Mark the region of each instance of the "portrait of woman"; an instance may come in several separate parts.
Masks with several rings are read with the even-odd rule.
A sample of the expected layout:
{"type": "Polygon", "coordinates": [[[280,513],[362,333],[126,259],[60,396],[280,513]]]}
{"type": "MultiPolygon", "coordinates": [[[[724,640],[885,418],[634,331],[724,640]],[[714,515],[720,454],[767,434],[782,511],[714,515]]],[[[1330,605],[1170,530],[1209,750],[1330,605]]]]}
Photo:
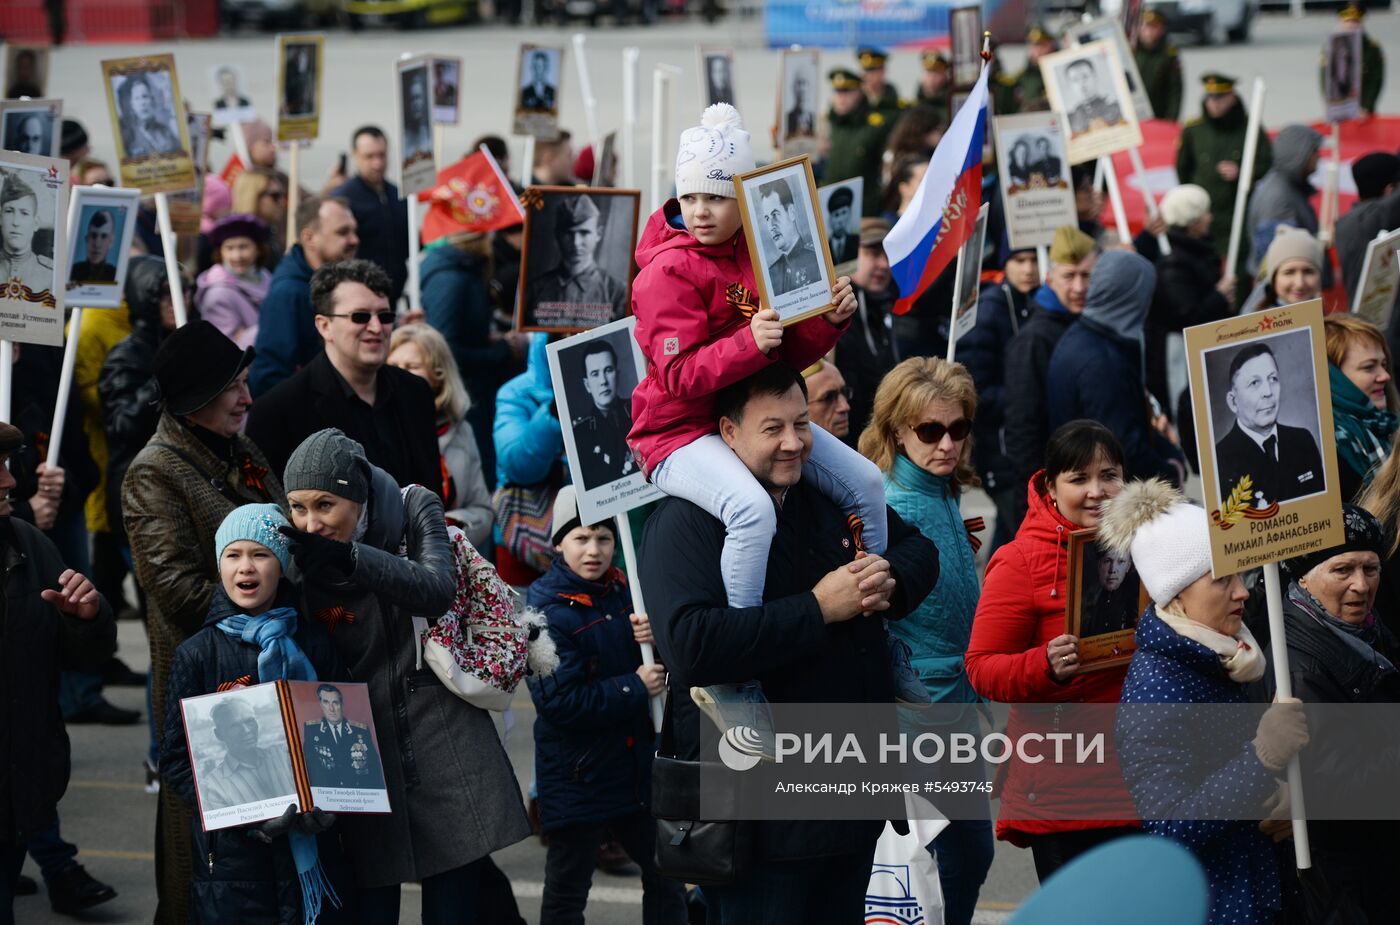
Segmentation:
{"type": "Polygon", "coordinates": [[[125,78],[116,91],[123,145],[127,158],[138,158],[173,153],[180,150],[180,133],[174,122],[173,113],[166,111],[159,94],[148,74],[138,73],[125,78]]]}

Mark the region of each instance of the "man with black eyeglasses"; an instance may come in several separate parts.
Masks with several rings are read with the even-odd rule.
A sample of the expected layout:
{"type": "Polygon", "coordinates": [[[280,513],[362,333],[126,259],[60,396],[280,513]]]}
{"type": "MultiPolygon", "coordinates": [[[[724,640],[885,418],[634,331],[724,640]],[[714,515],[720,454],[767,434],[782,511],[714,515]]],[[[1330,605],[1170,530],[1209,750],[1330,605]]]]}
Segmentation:
{"type": "Polygon", "coordinates": [[[309,435],[329,427],[338,428],[364,446],[369,461],[389,472],[400,485],[419,484],[440,490],[442,482],[432,391],[423,379],[386,364],[395,317],[389,301],[392,284],[384,270],[368,260],[352,259],[324,265],[311,277],[310,292],[316,328],[325,348],[301,370],[257,400],[251,409],[248,434],[263,450],[278,473],[282,471],[294,449],[309,435]]]}

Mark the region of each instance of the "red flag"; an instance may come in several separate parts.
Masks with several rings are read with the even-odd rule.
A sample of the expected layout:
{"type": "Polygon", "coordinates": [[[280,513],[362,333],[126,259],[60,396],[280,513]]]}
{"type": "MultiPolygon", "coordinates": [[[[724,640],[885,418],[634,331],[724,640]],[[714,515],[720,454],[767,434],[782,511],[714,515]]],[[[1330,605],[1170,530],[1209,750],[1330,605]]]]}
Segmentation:
{"type": "Polygon", "coordinates": [[[482,233],[523,223],[523,211],[511,185],[485,146],[437,173],[437,187],[419,194],[419,199],[430,203],[422,228],[422,239],[425,245],[447,235],[463,232],[482,233]]]}
{"type": "Polygon", "coordinates": [[[238,176],[244,172],[246,168],[241,159],[237,153],[233,153],[224,167],[220,172],[219,176],[231,187],[238,176]]]}

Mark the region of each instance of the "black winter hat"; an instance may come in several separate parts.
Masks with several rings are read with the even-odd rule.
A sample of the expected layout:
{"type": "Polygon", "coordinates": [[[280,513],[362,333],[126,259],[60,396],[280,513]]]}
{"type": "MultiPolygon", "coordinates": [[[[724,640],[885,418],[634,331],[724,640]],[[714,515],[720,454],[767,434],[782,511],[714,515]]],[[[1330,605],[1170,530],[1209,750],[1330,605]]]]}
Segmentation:
{"type": "Polygon", "coordinates": [[[170,333],[157,350],[154,362],[154,372],[167,412],[177,416],[190,414],[206,406],[226,388],[253,360],[254,348],[242,350],[213,324],[203,319],[196,319],[170,333]]]}
{"type": "Polygon", "coordinates": [[[1388,152],[1372,152],[1352,162],[1351,169],[1360,200],[1370,200],[1382,195],[1386,185],[1400,182],[1400,158],[1388,152]]]}
{"type": "Polygon", "coordinates": [[[60,154],[65,157],[81,149],[89,143],[89,138],[81,123],[73,119],[64,119],[61,124],[60,154]]]}

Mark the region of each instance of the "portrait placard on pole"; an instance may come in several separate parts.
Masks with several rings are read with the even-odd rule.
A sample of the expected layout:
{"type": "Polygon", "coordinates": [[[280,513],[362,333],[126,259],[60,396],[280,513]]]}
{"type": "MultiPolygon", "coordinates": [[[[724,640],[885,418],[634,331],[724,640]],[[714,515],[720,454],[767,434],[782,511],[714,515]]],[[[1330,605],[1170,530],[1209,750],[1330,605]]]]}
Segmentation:
{"type": "Polygon", "coordinates": [[[148,194],[186,190],[195,187],[194,161],[187,130],[186,116],[172,54],[104,60],[101,65],[117,151],[120,181],[123,187],[135,187],[148,194]]]}
{"type": "Polygon", "coordinates": [[[58,157],[60,152],[62,113],[62,101],[53,99],[0,100],[0,148],[11,151],[45,157],[58,157]]]}
{"type": "Polygon", "coordinates": [[[61,257],[67,253],[66,220],[68,208],[68,163],[65,159],[40,157],[7,151],[0,153],[0,198],[4,211],[4,261],[0,274],[0,341],[52,345],[62,345],[67,265],[61,257]]]}
{"type": "Polygon", "coordinates": [[[1315,300],[1188,328],[1184,331],[1204,497],[1209,520],[1213,572],[1217,578],[1343,543],[1344,537],[1321,300],[1315,300]]]}
{"type": "Polygon", "coordinates": [[[1124,77],[1138,121],[1154,119],[1154,113],[1141,76],[1121,22],[1113,17],[1102,17],[1071,26],[1066,32],[1067,38],[1076,46],[1098,41],[1106,41],[1114,46],[1123,69],[1124,77]]]}
{"type": "Polygon", "coordinates": [[[1071,172],[1066,148],[1063,115],[1054,111],[994,117],[999,182],[1010,245],[1014,249],[1048,246],[1052,243],[1055,230],[1063,225],[1076,225],[1077,219],[1074,191],[1071,187],[1071,172]]]}
{"type": "Polygon", "coordinates": [[[277,137],[279,141],[309,141],[318,138],[322,96],[322,79],[324,59],[324,35],[315,33],[278,34],[276,41],[278,71],[277,84],[277,137]]]}
{"type": "Polygon", "coordinates": [[[1376,325],[1383,331],[1388,331],[1397,295],[1397,285],[1400,281],[1400,265],[1397,261],[1397,250],[1400,246],[1400,228],[1390,232],[1382,231],[1368,245],[1363,264],[1352,309],[1359,316],[1376,325]]]}
{"type": "Polygon", "coordinates": [[[1076,164],[1142,145],[1142,137],[1135,109],[1124,75],[1124,70],[1114,45],[1106,41],[1096,41],[1040,57],[1039,65],[1052,109],[1065,113],[1070,163],[1076,164]]]}
{"type": "Polygon", "coordinates": [[[432,124],[432,101],[430,83],[430,59],[426,57],[412,57],[394,62],[394,84],[400,141],[399,152],[399,178],[400,196],[407,199],[433,187],[436,180],[432,124]]]}
{"type": "Polygon", "coordinates": [[[65,256],[68,261],[66,296],[69,303],[86,308],[120,308],[123,303],[124,285],[139,204],[140,191],[135,189],[116,189],[103,186],[79,186],[72,189],[69,250],[65,256]]]}
{"type": "Polygon", "coordinates": [[[1361,96],[1363,57],[1362,52],[1362,31],[1343,30],[1330,34],[1326,40],[1324,59],[1324,78],[1323,85],[1326,108],[1326,121],[1335,123],[1361,118],[1361,96]]]}
{"type": "Polygon", "coordinates": [[[460,85],[462,69],[462,59],[457,57],[435,56],[430,58],[432,83],[432,119],[435,124],[455,125],[459,122],[460,100],[460,85]]]}
{"type": "Polygon", "coordinates": [[[513,129],[514,134],[531,136],[543,141],[553,141],[559,137],[558,121],[564,49],[560,47],[550,47],[522,44],[520,48],[517,75],[518,98],[516,102],[513,129]]]}
{"type": "Polygon", "coordinates": [[[794,48],[784,50],[781,56],[777,106],[775,145],[781,158],[788,158],[801,155],[814,155],[818,152],[819,100],[821,83],[819,66],[820,54],[817,49],[794,48]]]}

